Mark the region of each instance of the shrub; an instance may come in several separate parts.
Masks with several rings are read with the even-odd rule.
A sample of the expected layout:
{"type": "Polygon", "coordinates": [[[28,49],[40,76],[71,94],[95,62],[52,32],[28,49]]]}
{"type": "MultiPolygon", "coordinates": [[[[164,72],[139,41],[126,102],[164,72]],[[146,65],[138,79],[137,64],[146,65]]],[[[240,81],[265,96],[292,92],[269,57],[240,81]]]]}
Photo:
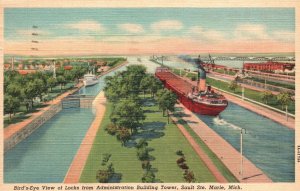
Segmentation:
{"type": "Polygon", "coordinates": [[[150,161],[146,160],[144,161],[142,161],[142,169],[149,170],[152,168],[152,164],[151,166],[150,161]]]}
{"type": "Polygon", "coordinates": [[[190,169],[189,168],[186,163],[182,163],[178,165],[180,166],[179,167],[184,170],[190,169]]]}
{"type": "Polygon", "coordinates": [[[145,183],[151,183],[155,182],[155,175],[152,171],[148,171],[143,175],[142,180],[142,182],[145,183]]]}
{"type": "Polygon", "coordinates": [[[184,156],[183,151],[181,150],[177,150],[176,153],[178,156],[184,156]]]}
{"type": "Polygon", "coordinates": [[[108,170],[98,170],[96,178],[99,183],[107,183],[109,179],[109,174],[108,170]]]}
{"type": "Polygon", "coordinates": [[[136,148],[139,148],[137,149],[142,148],[148,146],[148,144],[146,140],[144,139],[140,139],[136,146],[136,148]]]}
{"type": "Polygon", "coordinates": [[[106,153],[102,155],[104,156],[103,157],[101,165],[103,166],[106,165],[106,164],[109,160],[111,156],[111,154],[106,153]]]}
{"type": "Polygon", "coordinates": [[[117,139],[122,142],[122,146],[123,145],[129,140],[131,136],[129,130],[126,128],[121,128],[117,130],[117,139]]]}
{"type": "Polygon", "coordinates": [[[149,153],[147,149],[148,148],[143,148],[145,147],[138,149],[137,151],[137,155],[140,161],[141,160],[143,161],[149,159],[149,153]]]}
{"type": "Polygon", "coordinates": [[[116,125],[112,123],[111,123],[107,125],[105,129],[108,133],[108,134],[113,135],[115,135],[118,129],[117,125],[116,125]]]}
{"type": "Polygon", "coordinates": [[[179,158],[177,161],[176,161],[178,165],[186,161],[184,157],[179,158]]]}
{"type": "Polygon", "coordinates": [[[184,174],[184,178],[186,181],[187,182],[192,183],[190,182],[195,182],[196,180],[193,172],[189,170],[185,170],[184,174]]]}

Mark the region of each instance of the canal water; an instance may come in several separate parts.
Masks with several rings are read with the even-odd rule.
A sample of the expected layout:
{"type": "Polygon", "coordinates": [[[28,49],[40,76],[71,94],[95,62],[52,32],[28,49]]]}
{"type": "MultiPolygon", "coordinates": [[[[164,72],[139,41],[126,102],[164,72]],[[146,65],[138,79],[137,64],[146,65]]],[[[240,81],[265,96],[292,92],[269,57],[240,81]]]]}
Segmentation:
{"type": "Polygon", "coordinates": [[[295,132],[292,130],[255,113],[245,109],[233,103],[230,103],[226,110],[221,113],[219,117],[196,115],[201,119],[211,128],[226,140],[236,149],[240,152],[240,129],[243,128],[246,130],[246,134],[243,134],[243,154],[271,178],[275,182],[295,182],[295,172],[294,150],[295,132]]]}
{"type": "MultiPolygon", "coordinates": [[[[35,183],[44,183],[42,182],[57,183],[62,182],[86,132],[94,117],[92,113],[91,109],[75,108],[77,109],[65,109],[52,118],[38,129],[30,136],[4,155],[4,183],[24,183],[28,182],[35,183]]],[[[240,132],[240,128],[246,129],[246,133],[244,139],[243,149],[245,156],[266,173],[273,181],[280,182],[293,182],[295,177],[294,164],[294,144],[295,136],[294,131],[235,104],[230,103],[227,109],[221,113],[220,118],[198,115],[204,122],[225,139],[235,148],[239,151],[240,132]]],[[[104,88],[104,77],[100,77],[97,85],[83,88],[77,93],[89,95],[96,95],[104,88]]],[[[143,58],[142,62],[147,68],[149,72],[153,73],[157,65],[143,58]]],[[[130,64],[137,64],[136,58],[129,58],[130,64]]],[[[127,67],[123,66],[115,71],[117,71],[123,70],[127,67]]],[[[106,75],[114,75],[114,71],[106,75]]]]}
{"type": "Polygon", "coordinates": [[[71,109],[64,109],[48,121],[35,131],[27,138],[10,150],[5,153],[4,158],[4,182],[7,183],[47,183],[45,182],[54,183],[63,182],[64,177],[77,151],[84,136],[94,117],[92,113],[91,109],[79,108],[73,108],[71,109]]]}
{"type": "MultiPolygon", "coordinates": [[[[64,178],[73,159],[88,129],[94,118],[91,108],[69,108],[61,111],[35,131],[27,138],[10,150],[5,153],[4,158],[4,183],[58,183],[63,182],[64,178]]],[[[93,86],[85,87],[79,90],[79,93],[89,95],[96,95],[103,89],[105,76],[112,75],[117,71],[125,70],[125,65],[112,72],[104,76],[99,78],[99,83],[93,86]]]]}
{"type": "MultiPolygon", "coordinates": [[[[233,103],[230,103],[226,110],[221,113],[220,117],[216,117],[196,115],[201,119],[211,128],[231,144],[236,149],[240,152],[240,128],[246,129],[246,134],[243,135],[243,154],[275,182],[295,182],[295,161],[294,157],[295,153],[294,149],[295,135],[295,131],[281,125],[269,119],[259,115],[242,107],[233,103]]],[[[178,63],[170,61],[164,61],[164,64],[172,67],[193,69],[194,65],[187,63],[178,63]]],[[[242,66],[242,61],[237,61],[233,64],[227,66],[235,67],[242,66]]]]}

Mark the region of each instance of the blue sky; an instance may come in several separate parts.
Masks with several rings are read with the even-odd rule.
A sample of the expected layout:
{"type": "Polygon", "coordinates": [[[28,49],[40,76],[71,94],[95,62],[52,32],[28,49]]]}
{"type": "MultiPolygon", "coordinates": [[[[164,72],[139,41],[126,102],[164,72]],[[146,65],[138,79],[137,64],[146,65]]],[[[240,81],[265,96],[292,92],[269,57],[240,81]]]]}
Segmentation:
{"type": "Polygon", "coordinates": [[[31,41],[32,37],[31,33],[36,31],[39,35],[38,40],[69,39],[83,39],[87,38],[96,41],[115,43],[121,41],[125,43],[140,41],[145,38],[145,42],[150,42],[146,37],[151,37],[150,41],[155,40],[153,36],[163,40],[167,38],[179,38],[202,43],[216,43],[213,41],[230,40],[234,41],[244,39],[253,41],[264,39],[287,43],[294,43],[293,35],[295,32],[295,10],[292,8],[77,8],[73,9],[67,8],[62,9],[38,8],[31,9],[19,8],[6,8],[4,11],[4,39],[9,43],[14,43],[24,41],[31,41]],[[37,29],[32,29],[33,24],[39,27],[37,29]]]}

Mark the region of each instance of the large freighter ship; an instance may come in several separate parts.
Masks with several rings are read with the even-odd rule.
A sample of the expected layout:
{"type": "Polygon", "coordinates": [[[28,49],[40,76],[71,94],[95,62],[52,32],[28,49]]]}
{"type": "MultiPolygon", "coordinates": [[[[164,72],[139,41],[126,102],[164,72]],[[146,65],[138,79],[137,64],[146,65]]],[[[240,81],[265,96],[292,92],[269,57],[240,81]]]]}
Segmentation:
{"type": "Polygon", "coordinates": [[[163,67],[159,67],[156,69],[155,76],[160,79],[166,88],[173,91],[177,96],[179,101],[186,107],[193,112],[198,113],[203,115],[207,115],[216,116],[226,108],[228,104],[228,102],[224,96],[215,92],[211,87],[206,85],[206,72],[202,65],[203,62],[199,58],[196,62],[198,70],[198,77],[197,86],[192,85],[192,83],[173,73],[167,68],[163,67]]]}

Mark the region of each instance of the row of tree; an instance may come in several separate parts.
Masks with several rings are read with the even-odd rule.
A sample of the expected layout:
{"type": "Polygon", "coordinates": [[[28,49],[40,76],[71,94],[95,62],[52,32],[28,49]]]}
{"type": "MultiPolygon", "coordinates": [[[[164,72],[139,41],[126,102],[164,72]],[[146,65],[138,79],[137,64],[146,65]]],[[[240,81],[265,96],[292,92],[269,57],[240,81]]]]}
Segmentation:
{"type": "Polygon", "coordinates": [[[127,134],[126,129],[130,130],[130,135],[134,134],[139,126],[141,126],[141,122],[145,119],[145,116],[142,108],[143,104],[140,94],[143,93],[144,95],[149,94],[156,99],[159,106],[163,112],[163,116],[166,111],[169,117],[169,110],[174,112],[174,106],[176,102],[176,95],[170,91],[163,88],[162,83],[156,78],[152,75],[146,73],[146,68],[141,65],[129,65],[125,71],[119,72],[114,75],[105,78],[106,85],[104,89],[105,95],[109,101],[113,103],[113,110],[110,116],[111,122],[115,125],[111,125],[106,128],[109,134],[115,135],[116,133],[118,139],[122,142],[123,146],[129,139],[127,134]]]}
{"type": "MultiPolygon", "coordinates": [[[[261,93],[261,99],[265,104],[269,104],[272,100],[276,99],[277,103],[281,105],[281,108],[283,111],[285,106],[286,110],[287,110],[288,105],[294,100],[292,96],[289,92],[280,92],[279,94],[275,95],[270,91],[268,90],[261,93]]],[[[235,92],[235,91],[238,87],[238,85],[237,80],[233,80],[229,85],[229,89],[230,89],[235,92]]]]}
{"type": "Polygon", "coordinates": [[[25,105],[27,111],[31,110],[34,106],[34,101],[37,97],[41,101],[43,101],[44,96],[53,91],[51,89],[60,83],[61,91],[65,84],[69,82],[78,81],[80,77],[84,75],[87,71],[87,67],[82,66],[78,66],[70,70],[64,70],[64,68],[59,68],[56,73],[56,78],[54,78],[52,72],[44,72],[40,71],[24,75],[19,74],[17,71],[12,70],[5,71],[4,76],[4,109],[5,113],[10,114],[10,118],[11,120],[11,115],[16,113],[19,109],[21,105],[25,105]]]}

